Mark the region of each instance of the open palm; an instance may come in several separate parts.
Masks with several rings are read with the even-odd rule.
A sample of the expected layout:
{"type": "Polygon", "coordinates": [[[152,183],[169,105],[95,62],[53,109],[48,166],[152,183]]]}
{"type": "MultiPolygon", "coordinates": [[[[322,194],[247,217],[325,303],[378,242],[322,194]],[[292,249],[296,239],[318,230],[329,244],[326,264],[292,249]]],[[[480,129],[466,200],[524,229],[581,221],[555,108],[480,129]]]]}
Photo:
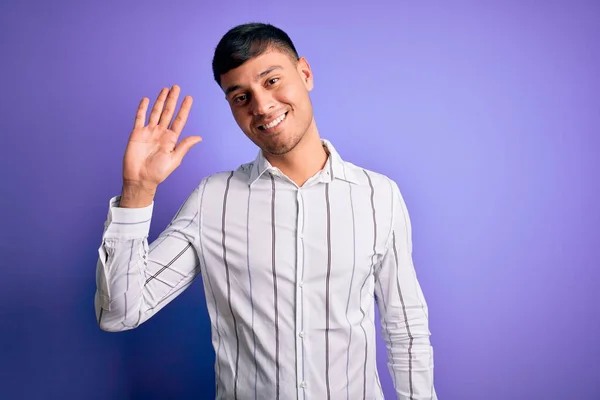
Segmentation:
{"type": "Polygon", "coordinates": [[[149,102],[149,98],[142,98],[138,108],[133,129],[130,135],[123,161],[123,180],[125,184],[141,185],[146,188],[154,188],[164,181],[181,163],[183,158],[190,148],[202,140],[200,136],[191,136],[177,142],[189,115],[193,100],[190,96],[185,96],[177,116],[172,120],[180,91],[180,87],[176,85],[169,89],[163,87],[153,107],[147,125],[145,123],[149,102]]]}

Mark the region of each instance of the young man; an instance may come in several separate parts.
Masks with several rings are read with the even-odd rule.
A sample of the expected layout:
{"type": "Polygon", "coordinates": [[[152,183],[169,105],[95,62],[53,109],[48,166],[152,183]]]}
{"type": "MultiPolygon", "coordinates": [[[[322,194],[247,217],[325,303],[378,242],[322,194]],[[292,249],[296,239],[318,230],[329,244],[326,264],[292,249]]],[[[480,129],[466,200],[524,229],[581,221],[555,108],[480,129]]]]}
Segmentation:
{"type": "Polygon", "coordinates": [[[433,353],[429,338],[427,306],[412,264],[411,228],[406,206],[396,184],[386,177],[344,161],[329,142],[319,137],[309,94],[313,86],[313,73],[305,58],[299,57],[289,37],[282,30],[267,24],[246,24],[232,29],[218,42],[213,61],[214,78],[223,90],[238,126],[260,148],[256,159],[233,170],[204,178],[183,204],[167,228],[149,245],[147,240],[157,186],[180,164],[183,157],[201,138],[189,137],[176,144],[193,102],[188,96],[173,120],[180,88],[162,89],[145,124],[149,99],[142,99],[124,157],[122,194],[111,199],[97,266],[96,312],[100,328],[107,331],[121,331],[138,327],[170,302],[201,273],[212,326],[212,342],[215,350],[216,398],[230,399],[383,399],[376,363],[375,301],[379,308],[391,375],[399,399],[436,399],[433,381],[433,353]]]}

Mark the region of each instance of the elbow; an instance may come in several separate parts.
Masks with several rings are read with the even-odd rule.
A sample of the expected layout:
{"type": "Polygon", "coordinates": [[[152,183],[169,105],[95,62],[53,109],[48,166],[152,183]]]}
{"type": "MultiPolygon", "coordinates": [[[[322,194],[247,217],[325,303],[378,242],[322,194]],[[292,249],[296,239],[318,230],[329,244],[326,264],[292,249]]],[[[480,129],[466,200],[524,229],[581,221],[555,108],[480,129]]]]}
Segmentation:
{"type": "Polygon", "coordinates": [[[101,330],[105,332],[114,333],[126,331],[131,330],[136,328],[140,325],[138,324],[131,326],[126,325],[123,321],[116,321],[112,322],[105,320],[101,319],[97,320],[98,326],[101,330]]]}
{"type": "Polygon", "coordinates": [[[385,321],[382,325],[382,329],[384,336],[388,337],[391,342],[400,343],[428,343],[431,335],[429,328],[427,319],[423,318],[417,318],[409,320],[402,320],[398,319],[393,321],[385,321]]]}
{"type": "Polygon", "coordinates": [[[121,332],[127,330],[128,330],[124,325],[120,323],[116,324],[112,324],[101,321],[98,321],[98,326],[102,331],[112,333],[121,332]]]}
{"type": "Polygon", "coordinates": [[[124,325],[117,323],[111,322],[110,313],[100,306],[96,311],[96,321],[101,331],[108,332],[118,332],[122,331],[121,327],[124,325]]]}
{"type": "Polygon", "coordinates": [[[113,311],[108,311],[101,307],[98,307],[96,311],[96,322],[101,331],[113,333],[117,332],[121,332],[137,328],[140,324],[139,317],[134,324],[131,325],[127,324],[127,319],[124,319],[122,315],[113,311]]]}

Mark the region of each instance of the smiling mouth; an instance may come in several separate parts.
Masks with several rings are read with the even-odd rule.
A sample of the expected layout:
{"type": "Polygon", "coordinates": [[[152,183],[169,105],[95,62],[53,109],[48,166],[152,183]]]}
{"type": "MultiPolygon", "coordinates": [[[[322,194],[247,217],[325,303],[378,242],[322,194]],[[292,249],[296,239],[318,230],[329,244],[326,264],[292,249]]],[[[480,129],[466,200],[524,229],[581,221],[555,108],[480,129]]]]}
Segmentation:
{"type": "Polygon", "coordinates": [[[277,126],[282,122],[284,121],[287,116],[288,112],[286,112],[271,122],[267,124],[261,125],[258,126],[258,129],[262,131],[273,128],[277,126]]]}

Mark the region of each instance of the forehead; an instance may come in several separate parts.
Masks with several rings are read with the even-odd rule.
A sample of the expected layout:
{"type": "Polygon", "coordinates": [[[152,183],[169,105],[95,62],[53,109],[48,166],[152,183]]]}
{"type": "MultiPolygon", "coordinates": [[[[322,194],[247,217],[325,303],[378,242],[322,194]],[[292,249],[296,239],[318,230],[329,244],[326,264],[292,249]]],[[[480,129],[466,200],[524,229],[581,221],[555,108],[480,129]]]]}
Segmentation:
{"type": "Polygon", "coordinates": [[[224,90],[233,85],[246,85],[251,83],[260,79],[260,74],[274,67],[280,67],[276,70],[288,70],[295,67],[291,56],[286,52],[273,48],[266,51],[260,55],[249,60],[238,67],[229,71],[221,76],[221,85],[224,90]]]}

